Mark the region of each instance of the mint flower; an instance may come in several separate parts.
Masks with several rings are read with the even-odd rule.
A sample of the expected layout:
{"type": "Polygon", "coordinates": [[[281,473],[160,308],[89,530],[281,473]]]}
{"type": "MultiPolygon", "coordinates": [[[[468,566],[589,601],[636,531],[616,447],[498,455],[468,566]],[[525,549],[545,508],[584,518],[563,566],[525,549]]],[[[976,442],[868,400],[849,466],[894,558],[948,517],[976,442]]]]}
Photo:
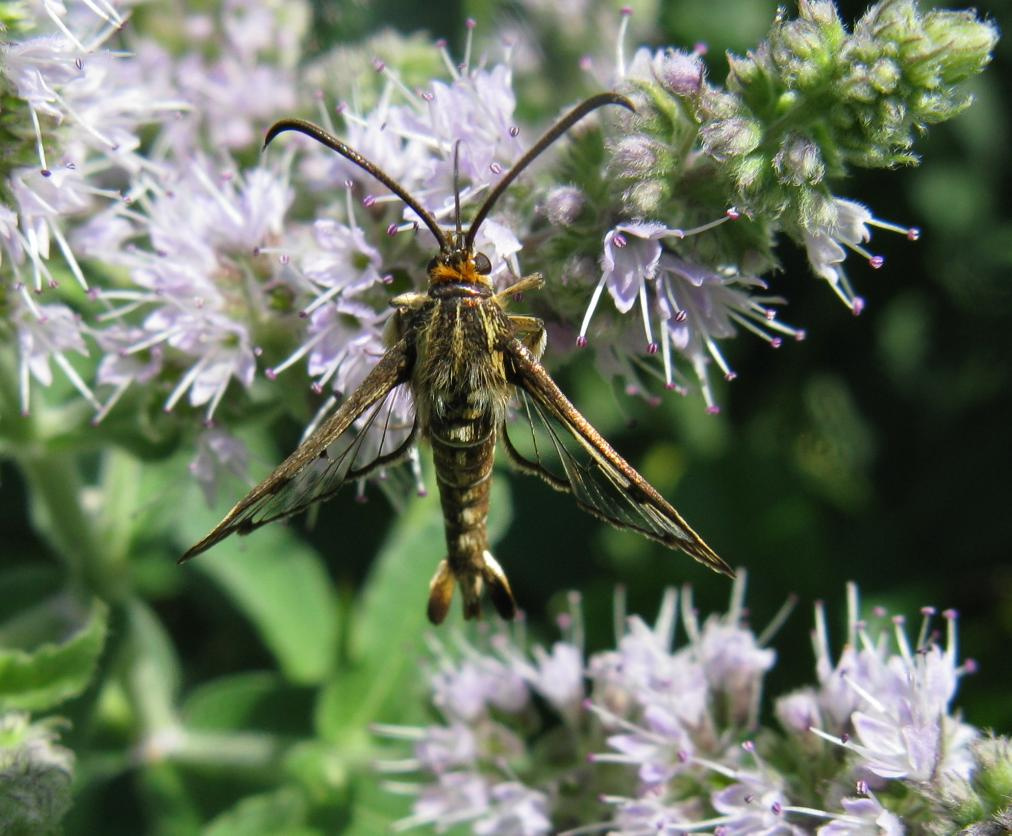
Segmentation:
{"type": "Polygon", "coordinates": [[[943,615],[948,625],[945,649],[927,640],[932,608],[926,608],[917,648],[912,648],[899,617],[873,631],[865,623],[854,623],[851,628],[856,638],[856,647],[847,649],[833,670],[824,678],[829,687],[850,689],[853,708],[848,717],[854,735],[835,737],[818,728],[813,731],[857,753],[861,769],[883,778],[908,778],[915,781],[928,781],[944,775],[967,779],[974,765],[969,749],[978,732],[948,713],[959,679],[975,667],[972,661],[960,667],[956,657],[955,611],[946,610],[943,615]],[[890,649],[887,637],[890,632],[894,649],[890,649]]]}
{"type": "Polygon", "coordinates": [[[790,613],[790,600],[759,638],[744,623],[744,576],[738,575],[727,613],[698,619],[689,590],[666,592],[653,625],[635,615],[624,622],[615,649],[584,655],[577,598],[560,622],[565,637],[548,650],[526,647],[519,634],[502,628],[471,641],[458,637],[445,644],[433,642],[432,702],[441,719],[428,727],[377,726],[377,734],[413,747],[410,756],[378,764],[384,775],[415,778],[386,782],[389,790],[414,796],[412,813],[397,828],[466,826],[474,833],[606,832],[621,834],[668,832],[734,834],[896,834],[924,827],[941,806],[967,822],[970,810],[985,811],[983,786],[1009,765],[1006,745],[977,746],[976,730],[950,715],[956,681],[974,666],[955,664],[955,614],[947,613],[949,632],[944,650],[928,640],[929,609],[915,652],[898,623],[874,616],[882,631],[859,619],[856,587],[848,588],[851,639],[835,665],[829,663],[824,608],[816,606],[816,674],[819,684],[775,701],[783,733],[760,726],[764,679],[777,657],[765,644],[790,613]],[[836,738],[813,725],[830,717],[846,731],[836,738]],[[824,739],[850,750],[850,758],[834,757],[824,739]],[[676,641],[679,609],[686,641],[676,641]],[[971,784],[978,770],[990,777],[971,784]],[[572,711],[581,692],[588,696],[572,711]]]}
{"type": "Polygon", "coordinates": [[[917,228],[905,228],[875,219],[867,208],[857,202],[835,198],[831,203],[832,220],[804,231],[804,242],[809,261],[815,274],[826,280],[844,303],[856,314],[860,314],[864,304],[862,299],[854,295],[841,266],[849,249],[864,257],[873,268],[878,269],[884,264],[884,259],[880,256],[870,254],[863,246],[870,238],[869,226],[876,226],[906,235],[908,240],[915,241],[920,237],[917,228]]]}

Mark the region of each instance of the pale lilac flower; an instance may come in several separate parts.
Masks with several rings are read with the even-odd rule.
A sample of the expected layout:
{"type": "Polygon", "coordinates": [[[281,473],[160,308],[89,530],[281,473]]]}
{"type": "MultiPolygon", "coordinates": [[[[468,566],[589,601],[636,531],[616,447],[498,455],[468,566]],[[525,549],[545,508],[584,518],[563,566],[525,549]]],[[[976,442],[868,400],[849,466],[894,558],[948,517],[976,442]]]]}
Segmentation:
{"type": "Polygon", "coordinates": [[[543,697],[564,717],[574,717],[577,712],[584,697],[584,669],[583,654],[581,650],[568,642],[556,642],[549,653],[539,646],[534,648],[532,652],[534,663],[523,668],[525,677],[533,689],[543,697]]]}
{"type": "MultiPolygon", "coordinates": [[[[581,629],[571,614],[559,620],[572,635],[548,651],[534,649],[531,662],[516,633],[499,632],[485,640],[486,650],[459,639],[459,660],[437,645],[438,672],[432,681],[435,701],[446,722],[431,728],[377,727],[376,732],[413,743],[413,756],[379,764],[383,772],[421,772],[421,783],[387,784],[389,790],[418,796],[411,816],[398,823],[399,828],[429,825],[438,831],[459,823],[475,833],[541,833],[569,822],[574,831],[636,836],[646,833],[792,836],[809,833],[900,836],[906,823],[883,803],[897,794],[875,796],[862,776],[904,781],[901,793],[915,792],[930,802],[941,778],[966,782],[971,761],[964,737],[969,727],[956,724],[935,754],[938,768],[931,774],[882,770],[897,758],[895,744],[912,725],[906,717],[933,711],[946,714],[957,679],[970,665],[955,669],[954,619],[944,651],[929,642],[927,620],[914,652],[900,629],[876,632],[857,619],[856,589],[849,589],[850,634],[861,653],[843,657],[850,669],[839,672],[841,681],[857,696],[851,738],[834,740],[857,753],[856,794],[841,798],[849,763],[827,757],[817,736],[800,734],[809,718],[828,715],[821,690],[805,689],[781,701],[776,710],[791,734],[778,739],[768,731],[741,742],[742,725],[755,725],[761,681],[775,657],[762,646],[791,610],[790,600],[757,639],[744,626],[744,579],[738,577],[727,613],[698,620],[689,589],[666,592],[654,625],[629,617],[615,650],[593,654],[586,665],[593,686],[583,714],[575,723],[564,712],[581,682],[581,629]],[[538,677],[562,660],[570,696],[561,702],[542,690],[547,699],[494,706],[488,694],[511,680],[536,692],[543,687],[538,677]],[[839,764],[835,776],[823,775],[815,785],[798,771],[808,757],[817,758],[822,771],[839,764]],[[673,641],[680,601],[687,644],[676,649],[673,641]],[[603,739],[608,749],[588,756],[591,764],[611,768],[586,771],[582,761],[603,739]],[[883,726],[861,732],[862,713],[883,726]],[[573,792],[586,804],[574,821],[573,792]],[[888,710],[896,733],[889,737],[882,713],[888,710]],[[542,720],[546,705],[556,722],[542,720]],[[576,787],[561,773],[589,786],[576,787]]],[[[819,679],[825,687],[830,671],[819,649],[819,679]]],[[[817,632],[826,629],[821,606],[817,611],[817,632]]],[[[921,747],[939,740],[928,732],[921,747]]]]}
{"type": "Polygon", "coordinates": [[[446,727],[432,726],[424,728],[424,736],[415,743],[414,751],[417,760],[411,764],[413,769],[423,769],[436,774],[458,767],[470,766],[478,759],[479,751],[477,737],[471,727],[464,723],[454,723],[446,727]]]}
{"type": "Polygon", "coordinates": [[[29,308],[22,304],[15,304],[13,320],[16,328],[19,359],[19,390],[22,413],[27,415],[30,407],[30,382],[33,378],[44,387],[50,386],[53,381],[51,362],[56,364],[81,395],[98,410],[100,405],[92,391],[72,365],[68,356],[70,352],[82,356],[89,356],[80,319],[70,308],[61,304],[45,305],[29,308]]]}
{"type": "Polygon", "coordinates": [[[495,64],[489,69],[481,68],[457,72],[451,84],[435,81],[423,94],[425,108],[420,112],[402,108],[400,128],[421,138],[439,153],[419,175],[427,206],[444,215],[453,202],[453,149],[459,142],[459,174],[463,181],[470,184],[469,192],[473,193],[494,183],[523,149],[513,118],[516,102],[512,87],[512,72],[505,64],[495,64]]]}
{"type": "Polygon", "coordinates": [[[142,125],[163,121],[184,106],[172,91],[148,82],[130,57],[101,48],[122,19],[90,13],[67,16],[64,8],[48,3],[39,23],[55,24],[59,30],[0,46],[0,71],[26,108],[31,123],[22,127],[34,134],[39,167],[11,171],[9,185],[19,214],[20,248],[31,262],[35,289],[53,281],[44,263],[50,256],[50,239],[55,243],[77,281],[86,289],[88,285],[67,240],[64,225],[67,218],[90,208],[95,198],[118,199],[118,194],[102,187],[100,177],[109,171],[135,173],[147,165],[136,152],[139,145],[138,133],[142,125]],[[107,24],[101,33],[89,24],[107,24]],[[73,31],[83,24],[89,31],[73,31]]]}
{"type": "MultiPolygon", "coordinates": [[[[775,664],[776,652],[760,646],[754,634],[739,624],[740,609],[733,607],[726,616],[711,615],[707,619],[694,642],[696,652],[712,693],[724,700],[727,714],[724,722],[734,726],[753,727],[757,724],[764,676],[775,664]]],[[[737,586],[743,590],[743,583],[737,582],[737,586]]],[[[690,618],[688,610],[685,617],[690,618]]]]}
{"type": "Polygon", "coordinates": [[[219,488],[224,477],[231,477],[241,484],[248,483],[249,450],[244,443],[230,434],[220,429],[209,429],[200,434],[197,443],[197,453],[189,465],[190,471],[203,492],[208,505],[212,506],[215,502],[219,488]]]}
{"type": "MultiPolygon", "coordinates": [[[[211,173],[204,160],[193,160],[170,181],[149,181],[134,203],[144,211],[123,207],[107,212],[89,226],[87,240],[117,237],[125,240],[124,219],[133,225],[133,236],[150,240],[151,250],[130,246],[105,255],[106,260],[127,267],[135,288],[102,293],[103,300],[121,304],[105,316],[110,320],[108,340],[123,342],[117,331],[137,332],[123,320],[142,310],[141,333],[134,342],[120,347],[120,354],[135,354],[159,347],[173,351],[162,360],[187,367],[166,400],[165,408],[170,411],[185,394],[193,407],[207,405],[206,419],[210,421],[232,379],[249,388],[256,370],[253,327],[269,311],[268,282],[254,272],[252,260],[259,248],[274,241],[280,232],[281,220],[293,195],[285,177],[267,169],[255,169],[239,175],[211,173]]],[[[121,364],[110,381],[120,390],[126,368],[121,364]]]]}
{"type": "MultiPolygon", "coordinates": [[[[960,677],[969,669],[956,663],[956,614],[948,610],[944,615],[948,623],[945,649],[928,639],[927,623],[934,610],[928,610],[917,648],[911,648],[900,618],[872,633],[864,623],[856,623],[853,627],[860,650],[843,656],[833,672],[853,693],[854,710],[850,717],[854,738],[835,737],[819,729],[813,731],[854,751],[860,767],[881,778],[905,778],[916,781],[929,781],[941,775],[967,779],[973,762],[969,747],[977,731],[948,713],[960,677]],[[887,640],[889,631],[892,635],[892,648],[887,640]]],[[[856,612],[856,592],[852,592],[852,612],[856,612]]]]}
{"type": "Polygon", "coordinates": [[[806,735],[813,726],[818,727],[824,722],[821,714],[819,700],[814,689],[810,688],[804,688],[776,699],[774,707],[776,716],[783,729],[798,735],[806,735]]]}
{"type": "MultiPolygon", "coordinates": [[[[349,143],[406,187],[443,225],[454,225],[454,154],[457,149],[462,206],[470,204],[495,183],[525,148],[512,118],[515,105],[511,72],[506,64],[496,64],[489,68],[459,68],[450,63],[452,82],[434,81],[417,95],[403,89],[403,83],[380,63],[377,67],[387,75],[390,85],[378,108],[367,116],[343,111],[349,126],[349,143]],[[407,103],[390,105],[388,97],[399,88],[407,103]]],[[[395,200],[394,196],[372,197],[382,187],[344,159],[330,161],[335,173],[330,179],[355,179],[369,189],[368,204],[395,200]]],[[[404,206],[404,222],[396,229],[403,230],[414,227],[418,220],[411,210],[404,206]]]]}
{"type": "Polygon", "coordinates": [[[434,704],[446,718],[472,722],[483,716],[494,706],[510,714],[518,712],[528,703],[530,696],[528,688],[521,673],[507,661],[488,656],[470,656],[457,664],[444,657],[431,678],[434,704]]]}
{"type": "Polygon", "coordinates": [[[317,219],[313,225],[313,238],[316,246],[302,257],[301,264],[303,275],[324,291],[314,301],[308,311],[337,294],[356,294],[382,281],[383,260],[378,249],[367,240],[364,231],[356,225],[347,225],[332,219],[317,219]]]}
{"type": "Polygon", "coordinates": [[[490,810],[476,820],[473,826],[473,832],[482,836],[535,836],[551,832],[553,828],[548,815],[548,798],[545,793],[534,790],[516,781],[507,781],[492,786],[490,793],[490,810]]]}
{"type": "Polygon", "coordinates": [[[315,378],[314,389],[321,392],[329,384],[335,391],[345,395],[350,394],[366,376],[384,351],[381,330],[382,317],[370,307],[352,298],[339,297],[317,309],[310,315],[304,343],[280,365],[267,371],[271,379],[305,355],[308,359],[307,370],[310,377],[315,378]]]}
{"type": "Polygon", "coordinates": [[[673,253],[664,242],[692,236],[738,216],[731,210],[724,219],[686,231],[670,228],[656,222],[636,222],[618,225],[605,235],[602,274],[586,310],[576,344],[587,346],[587,331],[603,290],[607,288],[619,313],[629,313],[638,303],[648,355],[661,352],[667,389],[678,389],[679,372],[672,356],[673,350],[684,356],[692,366],[709,412],[719,412],[710,384],[708,368],[714,362],[729,381],[736,377],[719,348],[718,341],[734,336],[740,326],[778,348],[783,334],[802,340],[804,332],[777,321],[773,305],[781,300],[755,291],[766,291],[763,281],[733,269],[717,270],[696,264],[673,253]]]}
{"type": "Polygon", "coordinates": [[[784,813],[789,804],[781,789],[768,786],[761,780],[748,780],[748,776],[742,775],[744,779],[712,794],[711,803],[720,816],[712,822],[719,826],[719,833],[723,836],[802,836],[808,831],[785,820],[784,813]]]}
{"type": "Polygon", "coordinates": [[[863,246],[872,237],[868,226],[875,226],[905,235],[909,240],[917,240],[920,232],[914,228],[906,228],[876,219],[866,207],[854,201],[834,198],[827,210],[832,217],[829,221],[803,230],[803,238],[808,258],[814,272],[827,281],[840,299],[856,314],[860,313],[864,305],[863,300],[854,294],[842,266],[848,249],[865,258],[874,269],[884,265],[884,259],[867,251],[863,246]]]}
{"type": "Polygon", "coordinates": [[[477,818],[489,809],[489,788],[486,780],[481,776],[472,772],[455,772],[437,774],[435,782],[422,786],[412,808],[412,815],[396,822],[394,827],[397,831],[428,825],[434,827],[437,832],[442,832],[455,825],[477,818]]]}
{"type": "Polygon", "coordinates": [[[865,797],[845,797],[840,802],[844,810],[844,814],[837,814],[833,821],[819,828],[817,832],[818,836],[903,836],[905,829],[899,817],[884,808],[875,796],[866,790],[865,797]]]}
{"type": "Polygon", "coordinates": [[[665,798],[663,788],[654,788],[643,793],[636,799],[618,797],[605,799],[615,805],[615,813],[609,824],[610,828],[605,832],[619,834],[681,834],[686,832],[684,827],[705,819],[702,801],[698,799],[691,799],[680,802],[674,802],[665,798]]]}
{"type": "MultiPolygon", "coordinates": [[[[228,0],[217,19],[205,14],[190,14],[180,21],[180,35],[197,47],[174,60],[168,70],[174,84],[191,105],[190,118],[169,129],[170,143],[178,152],[192,150],[201,134],[196,125],[203,127],[211,147],[241,149],[259,145],[265,124],[294,112],[299,102],[294,68],[301,55],[301,45],[311,17],[311,10],[303,0],[267,4],[245,0],[228,0]]],[[[160,63],[157,44],[141,44],[149,64],[160,63]]]]}
{"type": "Polygon", "coordinates": [[[148,336],[142,328],[126,326],[106,329],[95,333],[96,340],[104,352],[96,376],[97,384],[113,387],[112,394],[108,396],[93,420],[97,424],[108,414],[131,385],[135,383],[146,384],[154,380],[162,371],[164,364],[164,347],[158,343],[143,351],[130,351],[133,345],[143,342],[148,336]]]}

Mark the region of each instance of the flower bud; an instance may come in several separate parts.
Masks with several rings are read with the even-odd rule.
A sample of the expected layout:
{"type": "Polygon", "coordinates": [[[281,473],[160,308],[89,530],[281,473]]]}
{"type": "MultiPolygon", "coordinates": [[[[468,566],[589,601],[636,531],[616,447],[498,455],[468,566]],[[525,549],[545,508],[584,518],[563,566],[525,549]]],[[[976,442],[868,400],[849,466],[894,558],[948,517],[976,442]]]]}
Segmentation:
{"type": "Polygon", "coordinates": [[[762,126],[755,120],[740,116],[735,116],[730,118],[716,120],[703,125],[700,130],[701,143],[704,151],[715,159],[722,161],[732,157],[738,157],[746,155],[758,146],[762,137],[762,126]]]}
{"type": "Polygon", "coordinates": [[[902,71],[898,64],[892,59],[883,57],[877,60],[870,69],[867,76],[868,82],[879,94],[888,95],[894,91],[902,77],[902,71]]]}
{"type": "Polygon", "coordinates": [[[990,60],[992,51],[998,41],[998,31],[992,23],[978,21],[972,11],[955,12],[949,11],[937,11],[926,15],[924,21],[924,31],[939,50],[938,59],[942,82],[948,84],[957,83],[980,71],[990,60]]]}
{"type": "Polygon", "coordinates": [[[586,201],[584,193],[580,189],[573,186],[562,186],[554,189],[547,196],[544,208],[545,214],[552,225],[556,227],[567,227],[574,223],[585,206],[586,201]]]}
{"type": "Polygon", "coordinates": [[[653,71],[659,82],[669,91],[680,96],[692,96],[698,94],[701,88],[705,72],[705,67],[699,55],[678,50],[668,49],[654,58],[653,71]]]}
{"type": "Polygon", "coordinates": [[[763,74],[763,69],[753,55],[739,56],[728,51],[727,56],[729,68],[728,86],[738,90],[745,88],[759,81],[763,74]]]}
{"type": "Polygon", "coordinates": [[[0,794],[0,821],[4,826],[3,831],[12,833],[53,832],[58,828],[59,822],[70,806],[73,756],[69,750],[55,744],[56,735],[47,721],[31,724],[27,715],[20,713],[11,713],[0,717],[0,773],[3,784],[0,794]]]}
{"type": "Polygon", "coordinates": [[[665,147],[654,140],[641,134],[636,134],[626,137],[615,145],[612,156],[614,170],[622,177],[637,178],[652,174],[660,174],[669,169],[672,161],[665,147]]]}
{"type": "Polygon", "coordinates": [[[762,182],[763,176],[767,169],[767,158],[760,154],[753,154],[737,160],[731,169],[738,189],[745,191],[751,191],[762,182]]]}
{"type": "Polygon", "coordinates": [[[800,19],[786,22],[780,27],[776,39],[779,45],[789,50],[796,57],[802,60],[817,60],[824,57],[824,50],[825,44],[819,27],[806,20],[800,19]]]}
{"type": "Polygon", "coordinates": [[[809,688],[796,691],[779,698],[775,702],[775,714],[782,727],[790,733],[797,735],[806,735],[811,727],[818,727],[822,725],[822,720],[818,702],[815,692],[809,688]]]}
{"type": "Polygon", "coordinates": [[[633,215],[650,216],[656,214],[660,208],[670,197],[670,188],[665,181],[651,179],[638,182],[624,192],[623,201],[633,215]]]}
{"type": "Polygon", "coordinates": [[[840,27],[841,23],[835,4],[829,0],[799,0],[799,17],[815,24],[821,28],[840,27]]]}
{"type": "Polygon", "coordinates": [[[781,183],[788,185],[816,184],[821,181],[825,173],[825,167],[818,145],[807,137],[791,133],[782,140],[780,148],[773,159],[773,166],[781,183]]]}

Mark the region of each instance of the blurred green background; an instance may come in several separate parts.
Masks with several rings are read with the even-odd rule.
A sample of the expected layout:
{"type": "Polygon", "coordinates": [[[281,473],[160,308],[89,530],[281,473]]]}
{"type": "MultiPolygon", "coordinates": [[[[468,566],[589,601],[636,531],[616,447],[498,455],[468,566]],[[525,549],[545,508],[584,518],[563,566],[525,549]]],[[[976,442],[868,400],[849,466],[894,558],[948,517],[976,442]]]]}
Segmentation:
{"type": "MultiPolygon", "coordinates": [[[[657,409],[625,396],[594,369],[589,357],[551,346],[547,357],[564,391],[628,459],[669,498],[729,563],[748,569],[751,619],[760,630],[792,592],[800,605],[773,642],[780,658],[768,681],[771,696],[812,681],[811,605],[821,598],[829,605],[834,648],[841,643],[845,581],[856,580],[866,602],[915,618],[922,605],[959,609],[961,654],[977,659],[981,670],[964,680],[958,701],[968,722],[1008,733],[1012,725],[1008,648],[1012,639],[1012,492],[1009,488],[1012,336],[1012,224],[1006,210],[1009,176],[1010,44],[1002,40],[994,64],[973,86],[976,105],[922,139],[922,168],[860,174],[834,191],[869,205],[878,217],[922,228],[920,242],[878,233],[870,247],[887,258],[879,272],[852,258],[847,270],[868,308],[855,319],[810,271],[803,253],[785,245],[772,289],[790,300],[782,318],[807,330],[807,341],[774,351],[747,336],[725,346],[738,380],[719,386],[720,416],[708,416],[699,397],[668,396],[657,409]]],[[[116,636],[143,636],[149,675],[173,680],[167,691],[189,695],[182,709],[192,728],[227,722],[302,739],[316,735],[365,752],[354,718],[375,709],[375,719],[405,721],[422,716],[425,682],[401,648],[423,614],[427,580],[441,554],[441,523],[433,500],[400,517],[382,500],[358,505],[343,495],[297,531],[326,561],[329,585],[285,529],[265,529],[232,556],[215,551],[182,569],[172,559],[218,516],[197,506],[196,489],[186,505],[144,508],[153,521],[151,542],[138,543],[130,581],[152,608],[115,610],[101,676],[130,656],[116,636]],[[384,542],[404,557],[380,586],[404,608],[405,622],[359,625],[376,664],[391,667],[390,682],[410,682],[417,695],[383,692],[396,715],[348,701],[378,699],[344,675],[318,692],[332,658],[350,641],[331,613],[318,626],[277,615],[354,600],[384,542]],[[270,574],[272,549],[287,556],[271,585],[243,591],[242,571],[257,562],[259,583],[270,574]]],[[[610,644],[615,586],[626,588],[629,610],[652,618],[665,586],[690,582],[702,612],[724,607],[731,585],[682,556],[597,523],[559,494],[504,467],[496,473],[500,516],[512,507],[512,519],[495,548],[537,636],[550,641],[568,589],[582,592],[591,650],[610,644]]],[[[103,693],[101,734],[92,735],[87,724],[99,696],[90,693],[60,709],[76,723],[64,740],[75,750],[85,740],[90,756],[79,760],[79,779],[91,787],[71,815],[69,832],[86,832],[113,803],[118,811],[107,832],[132,833],[151,804],[173,808],[178,831],[250,788],[251,778],[220,771],[206,784],[199,751],[189,772],[153,763],[137,785],[122,763],[131,740],[107,724],[119,709],[115,694],[103,693]]],[[[447,38],[456,55],[462,51],[465,17],[476,17],[482,38],[521,19],[517,8],[497,2],[363,2],[317,2],[315,34],[321,49],[337,41],[356,41],[386,26],[447,38]]],[[[710,75],[719,82],[726,72],[724,49],[743,51],[763,37],[776,10],[768,0],[683,0],[658,6],[662,28],[640,30],[629,40],[657,46],[708,43],[710,75]]],[[[537,57],[545,70],[520,101],[558,104],[593,91],[561,27],[537,57]]],[[[0,521],[11,555],[46,554],[28,524],[26,490],[17,471],[4,465],[0,521]]],[[[166,463],[122,462],[111,478],[128,487],[185,479],[185,460],[166,463]]],[[[302,427],[288,423],[271,427],[271,444],[256,451],[261,462],[276,462],[296,444],[302,427]]],[[[310,773],[328,762],[310,746],[290,757],[285,769],[310,773]]],[[[1010,4],[994,1],[977,8],[1003,25],[1010,4]]],[[[841,2],[844,17],[852,21],[865,6],[841,2]]],[[[366,767],[352,758],[334,769],[366,767]]],[[[270,785],[270,770],[251,781],[270,785]]],[[[644,3],[633,19],[650,19],[644,3]]]]}

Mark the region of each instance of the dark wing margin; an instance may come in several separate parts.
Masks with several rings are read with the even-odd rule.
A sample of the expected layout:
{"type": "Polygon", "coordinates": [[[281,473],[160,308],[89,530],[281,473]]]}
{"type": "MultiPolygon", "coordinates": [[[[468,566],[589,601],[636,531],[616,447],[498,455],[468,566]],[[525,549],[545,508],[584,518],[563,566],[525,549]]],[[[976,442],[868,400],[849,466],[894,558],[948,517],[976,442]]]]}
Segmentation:
{"type": "Polygon", "coordinates": [[[522,453],[503,425],[500,436],[508,455],[520,471],[539,476],[557,490],[571,493],[579,506],[596,517],[620,528],[630,529],[671,548],[678,548],[715,571],[733,577],[733,571],[701,538],[655,488],[618,454],[569,401],[531,352],[516,338],[504,345],[508,380],[517,387],[522,417],[515,423],[529,429],[531,437],[520,443],[526,446],[522,453]]]}
{"type": "Polygon", "coordinates": [[[408,423],[393,416],[398,397],[410,397],[405,385],[410,378],[412,361],[407,344],[402,340],[388,350],[360,384],[338,407],[284,462],[234,506],[213,530],[178,559],[180,564],[207,550],[233,533],[244,534],[272,521],[298,514],[316,503],[331,497],[346,482],[362,478],[405,457],[413,445],[417,432],[417,420],[413,415],[408,423]]]}

